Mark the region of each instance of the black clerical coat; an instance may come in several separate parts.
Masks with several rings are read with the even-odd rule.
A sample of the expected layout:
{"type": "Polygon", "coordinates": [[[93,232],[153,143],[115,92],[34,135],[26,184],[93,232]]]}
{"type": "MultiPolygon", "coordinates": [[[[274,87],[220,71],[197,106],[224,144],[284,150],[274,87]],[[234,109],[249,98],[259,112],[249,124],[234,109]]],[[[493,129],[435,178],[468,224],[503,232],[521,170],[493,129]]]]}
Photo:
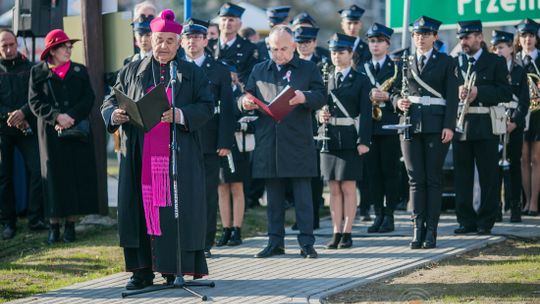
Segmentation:
{"type": "MultiPolygon", "coordinates": [[[[178,125],[177,139],[179,148],[177,168],[179,193],[181,231],[180,238],[182,250],[190,251],[203,250],[206,226],[205,179],[202,149],[198,131],[213,115],[214,105],[208,85],[208,79],[202,70],[195,65],[176,58],[178,65],[178,81],[175,88],[177,106],[181,109],[185,119],[185,125],[178,125]]],[[[118,199],[118,220],[120,243],[121,247],[138,248],[140,240],[140,225],[145,225],[141,220],[145,218],[139,213],[142,208],[135,207],[143,204],[141,194],[141,174],[144,131],[127,122],[121,127],[122,135],[118,199]]],[[[151,56],[142,60],[130,63],[120,71],[115,87],[134,100],[140,99],[148,88],[154,84],[152,62],[156,63],[151,56]]],[[[117,108],[117,101],[115,95],[109,95],[100,109],[108,131],[112,133],[117,130],[119,126],[112,126],[111,121],[112,112],[117,108]]],[[[176,227],[165,227],[161,226],[164,235],[176,227]]],[[[168,249],[174,254],[176,244],[171,243],[168,249]]],[[[170,209],[174,207],[163,207],[160,212],[163,217],[164,209],[170,209]]]]}
{"type": "Polygon", "coordinates": [[[270,102],[288,84],[295,89],[303,91],[306,97],[306,103],[299,105],[279,123],[274,122],[268,115],[258,112],[259,119],[254,122],[256,147],[253,153],[253,178],[309,177],[317,176],[317,167],[311,115],[312,111],[320,108],[326,103],[322,78],[316,63],[300,59],[295,55],[292,60],[279,71],[272,59],[255,65],[247,83],[245,90],[264,102],[270,102]],[[286,81],[288,74],[290,81],[286,81]]]}

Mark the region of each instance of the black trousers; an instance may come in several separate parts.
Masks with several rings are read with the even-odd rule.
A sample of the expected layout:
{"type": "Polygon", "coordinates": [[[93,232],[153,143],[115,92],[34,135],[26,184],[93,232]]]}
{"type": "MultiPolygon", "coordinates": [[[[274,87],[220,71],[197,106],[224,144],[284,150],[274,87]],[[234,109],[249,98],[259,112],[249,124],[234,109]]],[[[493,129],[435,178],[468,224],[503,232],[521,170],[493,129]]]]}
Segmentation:
{"type": "MultiPolygon", "coordinates": [[[[514,204],[520,204],[521,200],[522,183],[521,172],[521,157],[524,133],[522,128],[517,128],[512,132],[510,134],[507,146],[507,158],[510,163],[509,170],[505,171],[501,169],[500,171],[499,186],[500,188],[504,183],[504,197],[505,209],[509,208],[514,204]]],[[[497,192],[500,196],[501,189],[497,192]]],[[[502,157],[502,150],[500,153],[500,157],[502,157]]]]}
{"type": "Polygon", "coordinates": [[[499,159],[498,148],[499,139],[496,135],[491,138],[483,140],[465,141],[453,141],[453,154],[455,178],[456,198],[456,211],[457,219],[460,225],[472,228],[476,227],[487,229],[491,229],[494,225],[498,210],[499,196],[498,192],[499,174],[499,168],[498,163],[499,159]],[[473,207],[473,194],[475,163],[478,170],[479,179],[481,190],[481,199],[479,211],[476,213],[473,207]]]}
{"type": "Polygon", "coordinates": [[[372,141],[369,154],[366,154],[367,159],[368,175],[371,187],[370,189],[372,201],[376,210],[382,210],[384,207],[393,210],[399,201],[400,165],[400,148],[399,135],[376,135],[372,136],[372,141]]]}
{"type": "Polygon", "coordinates": [[[36,135],[25,136],[21,134],[17,135],[0,134],[0,221],[4,224],[16,224],[16,206],[13,178],[13,160],[15,147],[17,147],[23,156],[28,177],[28,197],[27,216],[30,224],[43,219],[43,188],[41,179],[39,149],[36,135]]]}
{"type": "Polygon", "coordinates": [[[142,203],[135,207],[140,209],[138,210],[139,218],[139,247],[136,248],[128,247],[123,248],[126,271],[134,273],[134,276],[143,279],[150,279],[154,277],[152,269],[152,257],[150,236],[147,234],[147,230],[144,209],[142,203]]]}
{"type": "MultiPolygon", "coordinates": [[[[370,190],[372,186],[372,183],[369,177],[369,165],[362,165],[362,179],[356,183],[358,190],[360,194],[360,200],[358,208],[361,212],[369,212],[370,207],[374,199],[370,190]]],[[[368,158],[367,154],[362,156],[362,162],[365,163],[368,158]]]]}
{"type": "Polygon", "coordinates": [[[450,144],[443,144],[441,141],[441,133],[429,134],[413,134],[411,141],[401,140],[401,146],[409,179],[410,195],[413,206],[413,218],[419,220],[436,229],[440,216],[442,200],[442,177],[444,160],[450,144]]]}
{"type": "Polygon", "coordinates": [[[213,154],[204,154],[204,159],[206,183],[207,220],[206,234],[205,243],[205,250],[210,250],[214,243],[217,227],[218,194],[219,176],[220,160],[218,155],[215,153],[213,154]]]}
{"type": "Polygon", "coordinates": [[[267,213],[269,244],[271,245],[284,246],[284,240],[285,232],[284,228],[285,222],[285,208],[286,186],[288,182],[291,185],[295,203],[295,209],[296,221],[299,232],[297,240],[300,246],[313,245],[315,241],[313,233],[313,205],[311,191],[311,178],[274,178],[265,180],[268,202],[267,213]]]}

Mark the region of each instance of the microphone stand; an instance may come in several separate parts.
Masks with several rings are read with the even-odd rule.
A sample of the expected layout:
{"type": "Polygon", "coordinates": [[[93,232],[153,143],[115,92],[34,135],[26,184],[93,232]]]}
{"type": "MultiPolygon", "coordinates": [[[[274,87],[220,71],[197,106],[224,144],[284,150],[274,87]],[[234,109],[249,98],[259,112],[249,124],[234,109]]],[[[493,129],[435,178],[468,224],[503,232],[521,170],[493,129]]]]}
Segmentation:
{"type": "Polygon", "coordinates": [[[181,247],[180,236],[181,232],[180,213],[180,209],[178,193],[178,179],[177,156],[180,151],[177,140],[176,107],[177,109],[175,96],[176,92],[176,88],[175,88],[177,81],[181,83],[181,75],[179,80],[177,80],[177,64],[176,60],[170,61],[170,73],[172,96],[171,102],[172,116],[172,140],[170,146],[170,150],[172,171],[171,178],[172,190],[173,192],[171,196],[173,198],[174,214],[176,224],[177,236],[176,240],[177,262],[177,273],[174,282],[170,284],[159,285],[152,288],[145,289],[132,292],[122,292],[122,298],[134,295],[142,294],[169,289],[182,289],[199,298],[203,301],[207,301],[208,297],[194,291],[189,287],[215,287],[215,283],[213,281],[205,282],[185,281],[182,274],[182,268],[181,263],[182,259],[181,254],[181,247]]]}

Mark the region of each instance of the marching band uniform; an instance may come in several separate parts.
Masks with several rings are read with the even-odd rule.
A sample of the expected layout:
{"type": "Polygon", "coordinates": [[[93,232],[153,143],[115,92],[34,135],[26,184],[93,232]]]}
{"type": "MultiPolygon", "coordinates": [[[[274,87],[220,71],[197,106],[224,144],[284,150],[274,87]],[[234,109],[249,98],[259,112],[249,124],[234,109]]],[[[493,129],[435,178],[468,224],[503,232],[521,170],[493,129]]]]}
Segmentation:
{"type": "MultiPolygon", "coordinates": [[[[368,46],[360,37],[356,37],[353,47],[354,56],[353,57],[353,66],[355,67],[360,65],[371,58],[371,54],[370,54],[368,46]]],[[[357,21],[361,22],[360,20],[363,15],[365,10],[354,4],[338,11],[342,19],[353,21],[357,21]]]]}

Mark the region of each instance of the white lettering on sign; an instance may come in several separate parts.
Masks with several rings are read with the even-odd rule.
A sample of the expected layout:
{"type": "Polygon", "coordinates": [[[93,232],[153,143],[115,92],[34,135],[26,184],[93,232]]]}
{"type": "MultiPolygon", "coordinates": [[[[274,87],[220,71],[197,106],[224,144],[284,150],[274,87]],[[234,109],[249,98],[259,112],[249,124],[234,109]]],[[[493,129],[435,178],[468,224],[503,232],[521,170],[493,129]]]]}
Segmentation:
{"type": "MultiPolygon", "coordinates": [[[[535,10],[540,9],[540,0],[484,0],[488,2],[487,6],[485,9],[485,13],[490,14],[495,14],[499,13],[501,9],[505,12],[511,13],[516,11],[517,5],[519,3],[519,11],[535,10]]],[[[457,0],[458,6],[458,15],[465,15],[465,11],[468,10],[474,9],[475,14],[483,14],[482,0],[457,0]]]]}

